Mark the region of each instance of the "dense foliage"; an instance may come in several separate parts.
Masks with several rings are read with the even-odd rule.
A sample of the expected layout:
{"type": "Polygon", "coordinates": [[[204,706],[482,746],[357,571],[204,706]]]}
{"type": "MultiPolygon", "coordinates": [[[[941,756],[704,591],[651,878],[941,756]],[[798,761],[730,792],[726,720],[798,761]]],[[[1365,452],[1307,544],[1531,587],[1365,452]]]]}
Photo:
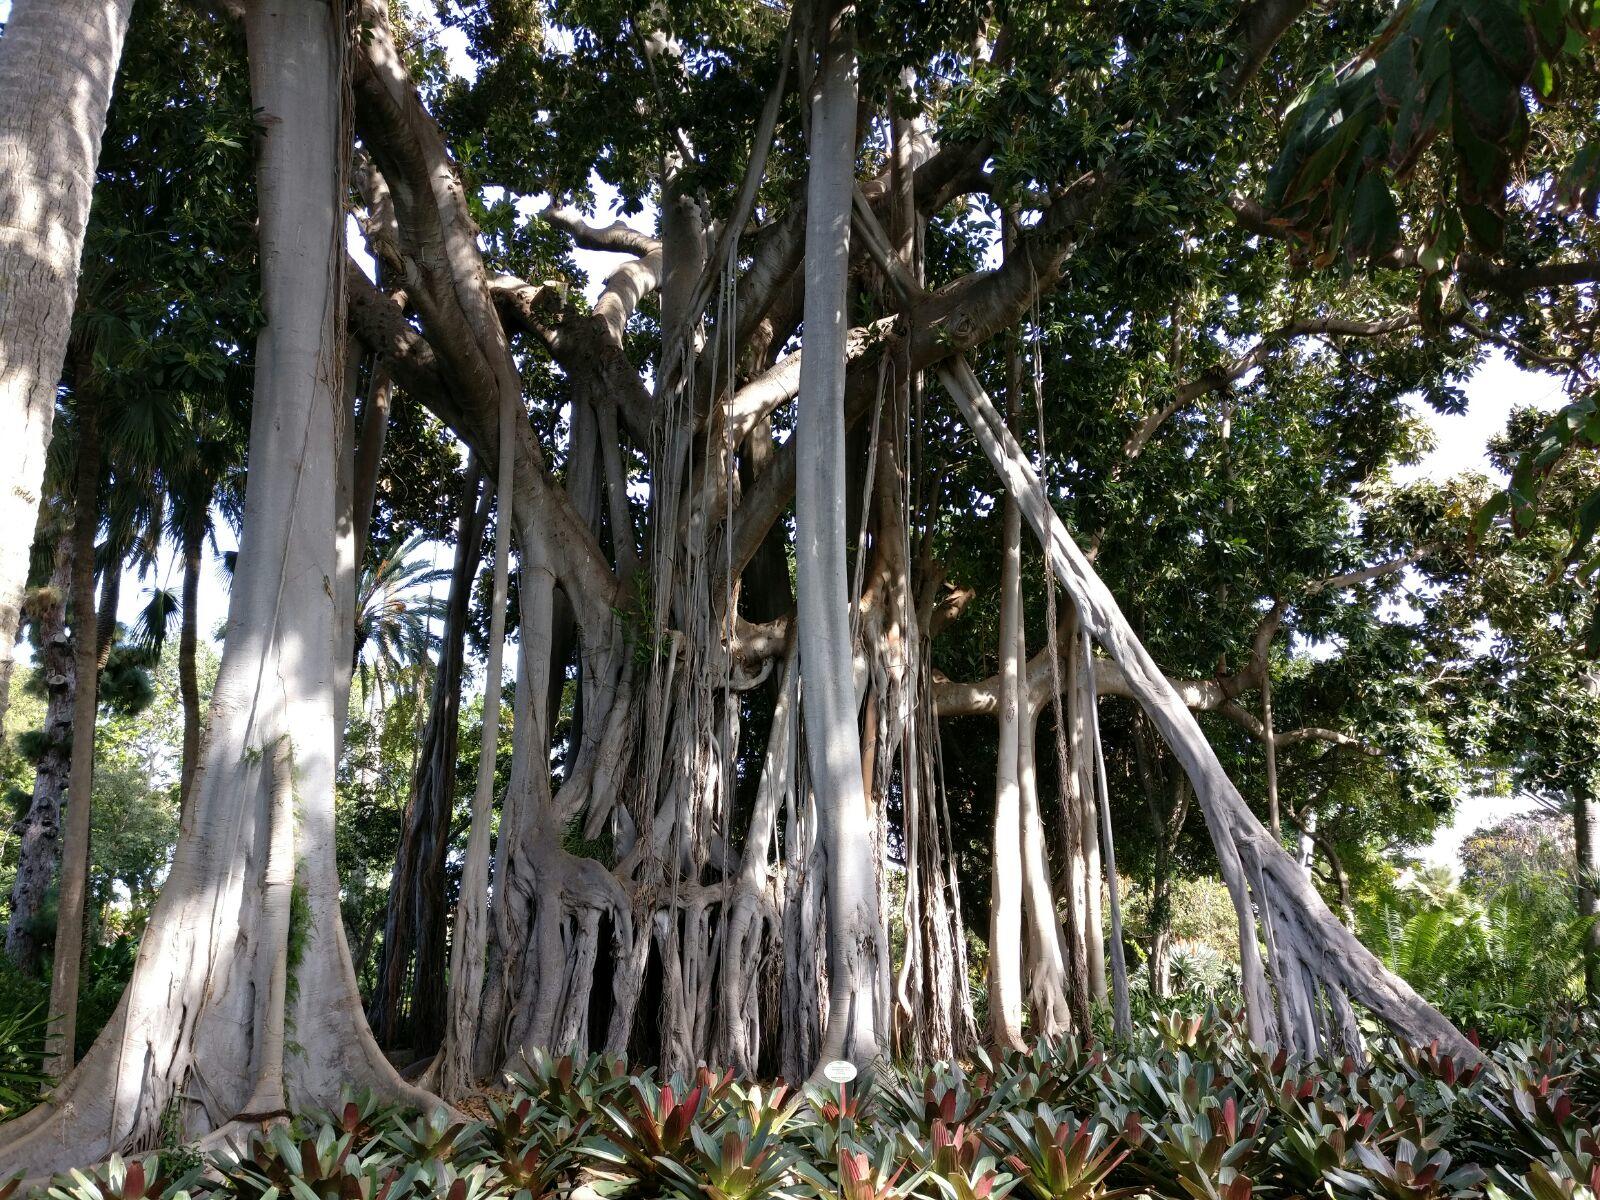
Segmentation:
{"type": "Polygon", "coordinates": [[[1600,1066],[1592,1025],[1569,1021],[1472,1065],[1429,1050],[1376,1041],[1369,1062],[1302,1062],[1244,1043],[1230,1013],[1213,1009],[1189,1015],[1174,1011],[1141,1027],[1129,1043],[1083,1050],[1070,1043],[919,1071],[893,1071],[835,1088],[754,1084],[703,1068],[689,1077],[629,1073],[619,1059],[536,1059],[462,1114],[418,1117],[354,1096],[327,1114],[307,1114],[258,1134],[237,1154],[170,1148],[57,1178],[47,1193],[56,1200],[174,1200],[178,1197],[354,1197],[542,1200],[584,1182],[599,1196],[739,1200],[842,1196],[849,1200],[991,1200],[1009,1194],[1041,1200],[1106,1200],[1139,1194],[1183,1200],[1246,1200],[1256,1194],[1399,1200],[1571,1200],[1600,1190],[1600,1066]]]}
{"type": "Polygon", "coordinates": [[[274,1126],[203,1180],[177,1152],[56,1184],[56,1200],[201,1192],[265,1198],[544,1195],[583,1179],[626,1196],[1057,1197],[1498,1194],[1568,1200],[1596,1183],[1594,1029],[1571,1012],[1600,998],[1600,678],[1596,664],[1600,446],[1599,8],[1590,0],[919,2],[712,0],[302,0],[222,6],[135,0],[100,161],[36,530],[23,621],[35,661],[12,685],[0,872],[12,923],[0,987],[0,1119],[30,1106],[10,1162],[58,1165],[76,1136],[95,1153],[274,1126]],[[1479,472],[1418,470],[1490,371],[1549,394],[1512,410],[1479,472]],[[1543,815],[1494,825],[1465,847],[1459,879],[1418,859],[1466,802],[1490,796],[1543,815]],[[808,1077],[830,1058],[901,1066],[845,1099],[754,1083],[808,1077]],[[478,1103],[473,1087],[533,1058],[532,1072],[470,1122],[390,1109],[388,1101],[478,1103]],[[83,1064],[48,1093],[46,1017],[73,1025],[56,1065],[83,1064]],[[198,613],[214,559],[231,614],[212,638],[198,613]],[[295,1122],[346,1084],[382,1095],[295,1122]],[[1258,1046],[1213,1014],[1239,1009],[1258,1046]]]}

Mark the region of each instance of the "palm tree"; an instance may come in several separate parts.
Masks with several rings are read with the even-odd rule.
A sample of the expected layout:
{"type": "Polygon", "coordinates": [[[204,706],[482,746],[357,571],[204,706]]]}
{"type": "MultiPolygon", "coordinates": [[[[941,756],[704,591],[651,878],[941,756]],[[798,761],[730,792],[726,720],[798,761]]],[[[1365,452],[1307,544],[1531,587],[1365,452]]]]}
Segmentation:
{"type": "Polygon", "coordinates": [[[434,589],[449,578],[450,570],[434,566],[422,552],[428,538],[420,533],[384,553],[364,569],[358,582],[352,664],[361,679],[363,693],[383,696],[407,669],[428,661],[441,644],[435,625],[444,619],[445,605],[434,589]]]}

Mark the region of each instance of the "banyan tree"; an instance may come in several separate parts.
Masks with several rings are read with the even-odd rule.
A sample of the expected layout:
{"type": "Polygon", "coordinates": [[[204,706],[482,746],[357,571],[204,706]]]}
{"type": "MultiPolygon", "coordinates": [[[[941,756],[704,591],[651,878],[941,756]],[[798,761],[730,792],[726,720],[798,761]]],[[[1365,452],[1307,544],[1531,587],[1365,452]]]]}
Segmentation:
{"type": "MultiPolygon", "coordinates": [[[[830,0],[639,5],[486,3],[467,13],[481,71],[470,93],[438,86],[408,28],[383,0],[249,0],[243,18],[256,108],[265,326],[258,347],[245,519],[224,655],[175,858],[121,1006],[92,1050],[41,1107],[0,1130],[0,1176],[150,1144],[173,1112],[186,1134],[214,1138],[359,1085],[416,1104],[452,1099],[537,1051],[611,1051],[676,1069],[703,1063],[800,1080],[833,1058],[934,1060],[1036,1036],[1085,1036],[1095,1004],[1125,1005],[1116,871],[1096,701],[1111,694],[1136,703],[1187,776],[1236,911],[1249,1034],[1301,1054],[1360,1051],[1359,1010],[1409,1039],[1472,1053],[1459,1032],[1357,941],[1228,776],[1193,714],[1224,707],[1272,739],[1235,701],[1263,683],[1259,659],[1223,679],[1169,679],[1061,515],[1060,461],[1043,445],[1044,304],[1074,288],[1081,247],[1143,237],[1129,207],[1154,171],[1199,181],[1264,241],[1285,235],[1261,205],[1262,178],[1207,176],[1216,148],[1348,35],[1306,33],[1309,4],[851,6],[830,0]],[[334,773],[349,699],[353,598],[392,387],[465,445],[456,561],[373,1000],[363,1010],[341,921],[333,848],[334,773]],[[938,636],[963,606],[938,561],[943,478],[924,447],[955,435],[991,471],[1003,542],[997,674],[960,682],[939,669],[938,636]],[[991,713],[997,725],[986,1029],[975,1018],[951,815],[942,781],[940,720],[991,713]],[[482,553],[492,558],[488,717],[458,900],[447,914],[444,867],[469,595],[482,553]],[[496,795],[492,734],[503,644],[515,667],[510,782],[496,795]],[[934,252],[952,213],[1001,213],[984,262],[934,252]],[[605,222],[578,206],[588,177],[627,177],[639,219],[605,222]],[[593,298],[539,272],[576,246],[610,265],[593,298]],[[373,1040],[368,1015],[384,1037],[438,1052],[418,1082],[403,1080],[373,1040]],[[1152,156],[1138,110],[1159,61],[1170,137],[1152,156]],[[1043,590],[1050,618],[1029,645],[1022,599],[1043,590]],[[550,200],[489,212],[484,187],[550,200]],[[561,95],[547,63],[565,57],[577,96],[561,95]],[[500,100],[534,126],[481,119],[500,100]]],[[[1415,327],[1414,319],[1357,320],[1320,307],[1152,403],[1121,449],[1132,460],[1174,415],[1304,337],[1379,338],[1415,327]]]]}

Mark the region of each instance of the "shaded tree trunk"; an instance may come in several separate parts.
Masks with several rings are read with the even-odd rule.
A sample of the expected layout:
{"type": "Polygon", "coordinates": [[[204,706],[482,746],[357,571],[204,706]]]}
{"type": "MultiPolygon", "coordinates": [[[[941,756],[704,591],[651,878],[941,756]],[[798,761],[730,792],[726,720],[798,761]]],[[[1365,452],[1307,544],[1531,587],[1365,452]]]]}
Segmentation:
{"type": "Polygon", "coordinates": [[[0,281],[0,427],[6,431],[0,442],[0,742],[4,739],[13,658],[56,401],[76,295],[78,272],[100,144],[133,0],[14,0],[0,42],[0,281]]]}
{"type": "Polygon", "coordinates": [[[60,819],[69,776],[76,669],[72,641],[66,622],[68,593],[72,576],[72,540],[64,533],[57,538],[55,565],[48,585],[32,601],[39,657],[37,666],[46,688],[46,708],[31,803],[17,830],[20,836],[16,871],[10,893],[10,914],[6,937],[6,952],[21,971],[31,974],[39,969],[39,939],[46,901],[60,860],[60,819]]]}
{"type": "Polygon", "coordinates": [[[180,826],[186,823],[194,777],[199,761],[201,741],[201,705],[198,672],[198,611],[205,531],[205,510],[197,506],[198,512],[191,508],[184,520],[181,534],[182,572],[178,669],[180,699],[183,717],[180,781],[180,826]]]}
{"type": "Polygon", "coordinates": [[[420,1056],[436,1050],[444,1030],[447,908],[444,871],[455,792],[460,703],[471,592],[479,564],[492,491],[481,489],[482,473],[474,456],[466,474],[438,662],[432,680],[428,712],[387,903],[376,987],[369,1011],[376,1036],[384,1046],[407,1045],[420,1056]]]}
{"type": "Polygon", "coordinates": [[[103,672],[115,644],[118,624],[117,620],[123,565],[126,555],[124,547],[108,546],[100,578],[98,607],[96,619],[96,669],[103,672]]]}
{"type": "Polygon", "coordinates": [[[429,1075],[442,1096],[452,1100],[468,1091],[475,1080],[473,1056],[479,1030],[480,1005],[488,943],[488,901],[490,837],[501,713],[502,665],[505,636],[512,509],[512,477],[515,423],[525,421],[519,393],[502,396],[498,471],[495,486],[497,512],[482,735],[468,843],[450,948],[450,985],[444,1041],[434,1070],[429,1075]]]}
{"type": "Polygon", "coordinates": [[[78,381],[78,422],[71,538],[73,546],[69,613],[73,628],[75,683],[66,823],[62,844],[50,1004],[52,1053],[46,1070],[60,1078],[73,1064],[88,877],[100,653],[96,640],[98,615],[95,604],[95,541],[100,519],[99,497],[102,455],[99,402],[87,380],[78,381]]]}
{"type": "Polygon", "coordinates": [[[345,1087],[370,1087],[379,1097],[431,1107],[435,1101],[403,1083],[383,1058],[362,1017],[339,909],[333,821],[338,665],[345,655],[337,594],[338,456],[348,436],[341,397],[343,218],[348,131],[341,118],[343,10],[315,0],[278,0],[249,7],[246,18],[254,102],[262,112],[259,176],[265,325],[259,337],[243,538],[231,594],[227,643],[213,696],[203,760],[193,784],[190,821],[147,927],[123,1002],[87,1056],[43,1104],[3,1129],[0,1172],[53,1170],[154,1141],[174,1100],[185,1137],[231,1134],[288,1110],[331,1104],[345,1087]]]}

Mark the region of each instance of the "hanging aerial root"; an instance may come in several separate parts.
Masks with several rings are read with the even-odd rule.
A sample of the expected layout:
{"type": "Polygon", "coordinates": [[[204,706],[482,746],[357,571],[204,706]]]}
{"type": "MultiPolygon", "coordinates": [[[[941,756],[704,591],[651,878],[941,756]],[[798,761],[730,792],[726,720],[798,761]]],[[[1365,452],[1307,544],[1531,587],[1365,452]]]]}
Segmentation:
{"type": "Polygon", "coordinates": [[[1241,922],[1241,950],[1251,1037],[1269,1041],[1273,1014],[1266,983],[1258,973],[1256,916],[1271,924],[1268,936],[1281,947],[1279,960],[1270,962],[1271,983],[1277,988],[1279,1013],[1293,1017],[1287,1035],[1300,1049],[1319,1044],[1312,984],[1323,990],[1336,1013],[1343,997],[1357,999],[1402,1036],[1418,1044],[1437,1042],[1450,1052],[1474,1060],[1479,1053],[1458,1029],[1372,954],[1333,915],[1292,857],[1263,828],[1226,774],[1198,724],[1130,626],[1117,603],[1056,514],[1034,470],[965,360],[957,356],[940,366],[940,378],[992,464],[1021,505],[1056,574],[1078,608],[1086,629],[1125,673],[1133,693],[1162,734],[1191,779],[1241,922]]]}

